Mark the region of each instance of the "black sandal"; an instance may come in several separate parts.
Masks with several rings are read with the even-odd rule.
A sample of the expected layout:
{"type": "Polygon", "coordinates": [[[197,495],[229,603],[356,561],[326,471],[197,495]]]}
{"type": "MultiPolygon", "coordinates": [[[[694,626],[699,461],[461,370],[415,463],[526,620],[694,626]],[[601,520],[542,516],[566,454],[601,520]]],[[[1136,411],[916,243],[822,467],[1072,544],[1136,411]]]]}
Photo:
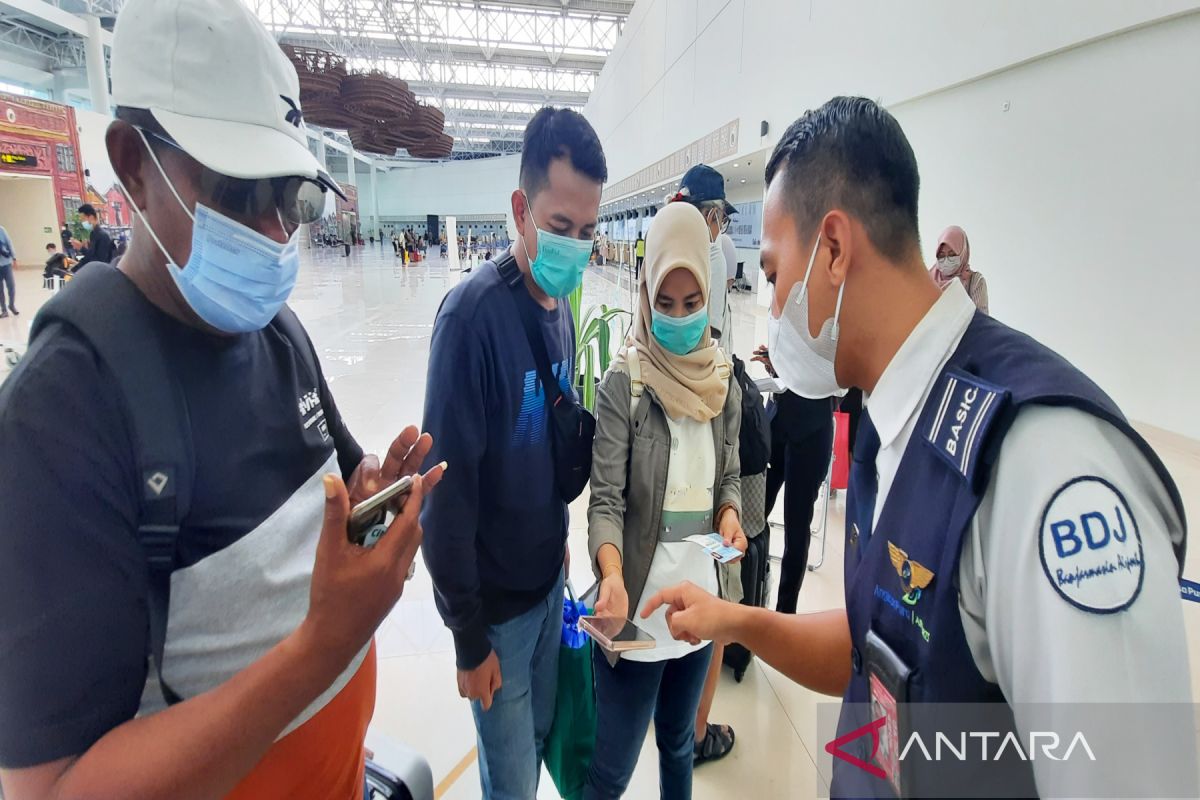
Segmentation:
{"type": "Polygon", "coordinates": [[[731,726],[708,723],[706,727],[706,732],[702,741],[694,745],[694,767],[707,762],[720,760],[730,753],[735,743],[735,734],[731,726]]]}

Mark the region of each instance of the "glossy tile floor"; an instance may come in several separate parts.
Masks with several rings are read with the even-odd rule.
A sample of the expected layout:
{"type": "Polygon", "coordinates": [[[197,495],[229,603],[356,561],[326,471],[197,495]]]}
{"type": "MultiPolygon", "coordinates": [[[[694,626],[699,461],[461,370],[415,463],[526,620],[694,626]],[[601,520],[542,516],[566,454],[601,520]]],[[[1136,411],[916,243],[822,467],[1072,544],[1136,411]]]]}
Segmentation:
{"type": "MultiPolygon", "coordinates": [[[[421,421],[430,333],[440,299],[463,277],[437,258],[404,268],[388,249],[358,248],[348,259],[333,250],[303,251],[303,269],[291,303],[307,325],[342,413],[364,447],[380,452],[403,426],[421,421]]],[[[434,609],[431,583],[420,568],[403,597],[378,633],[379,679],[375,727],[423,752],[431,763],[441,798],[479,798],[474,730],[468,705],[457,696],[452,640],[434,609]]],[[[819,775],[817,765],[825,743],[816,740],[817,703],[835,702],[801,688],[757,660],[739,685],[725,670],[710,719],[734,726],[738,743],[728,759],[698,769],[693,793],[697,799],[748,797],[764,800],[812,797],[827,789],[828,776],[819,775]]],[[[824,564],[806,578],[799,602],[803,612],[841,606],[843,496],[830,502],[824,564]]],[[[1200,519],[1200,444],[1158,430],[1144,429],[1178,480],[1193,520],[1200,519]]],[[[19,317],[0,320],[0,345],[23,347],[34,313],[50,293],[41,288],[40,269],[17,272],[19,317]]],[[[733,296],[735,352],[744,357],[766,337],[765,313],[748,294],[733,296]]],[[[614,267],[590,269],[585,281],[584,307],[598,303],[629,307],[629,281],[614,267]]],[[[572,505],[570,543],[575,556],[571,572],[575,586],[581,590],[593,582],[586,560],[586,496],[572,505]]],[[[657,797],[657,760],[652,734],[647,739],[627,796],[645,798],[657,797]]],[[[1197,698],[1200,690],[1200,605],[1184,602],[1197,698]]],[[[557,797],[549,778],[544,778],[539,798],[557,797]]],[[[782,530],[772,536],[772,555],[782,555],[782,530]]],[[[1188,576],[1200,572],[1194,546],[1188,576]]],[[[822,544],[814,540],[811,558],[816,559],[822,544]]]]}

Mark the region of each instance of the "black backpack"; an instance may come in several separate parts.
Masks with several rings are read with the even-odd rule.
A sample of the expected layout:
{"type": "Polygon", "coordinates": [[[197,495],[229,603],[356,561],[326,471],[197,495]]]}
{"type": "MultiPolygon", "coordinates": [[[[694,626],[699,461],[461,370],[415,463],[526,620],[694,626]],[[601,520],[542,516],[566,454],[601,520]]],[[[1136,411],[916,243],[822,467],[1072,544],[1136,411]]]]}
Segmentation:
{"type": "MultiPolygon", "coordinates": [[[[169,706],[182,700],[163,680],[161,671],[170,596],[170,576],[178,565],[177,540],[181,523],[190,511],[194,457],[187,405],[181,387],[160,346],[166,324],[175,324],[165,314],[152,305],[123,273],[109,264],[92,262],[41,308],[33,323],[26,361],[45,340],[41,335],[63,323],[80,332],[116,380],[132,429],[137,472],[141,483],[141,504],[137,537],[145,554],[148,571],[149,646],[164,700],[169,706]]],[[[319,375],[315,355],[303,329],[291,309],[285,306],[276,318],[276,328],[287,337],[314,379],[319,375]]]]}
{"type": "Polygon", "coordinates": [[[734,374],[742,390],[741,407],[741,424],[739,440],[739,453],[741,465],[741,474],[746,475],[755,475],[767,470],[771,449],[770,426],[761,392],[746,372],[744,363],[737,356],[732,356],[734,374]]]}

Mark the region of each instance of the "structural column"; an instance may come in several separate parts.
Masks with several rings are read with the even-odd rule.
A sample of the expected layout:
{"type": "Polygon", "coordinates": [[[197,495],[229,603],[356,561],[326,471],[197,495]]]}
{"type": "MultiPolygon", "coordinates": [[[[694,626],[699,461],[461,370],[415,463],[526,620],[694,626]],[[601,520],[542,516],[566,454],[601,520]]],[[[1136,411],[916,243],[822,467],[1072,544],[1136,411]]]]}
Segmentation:
{"type": "Polygon", "coordinates": [[[329,173],[327,158],[327,149],[324,134],[317,137],[317,149],[316,156],[323,170],[327,173],[329,173]]]}
{"type": "Polygon", "coordinates": [[[95,15],[84,15],[87,33],[84,43],[87,75],[93,111],[106,115],[110,115],[110,106],[107,75],[104,55],[103,32],[99,17],[95,15]]]}
{"type": "Polygon", "coordinates": [[[378,170],[373,159],[370,165],[370,187],[372,207],[372,219],[373,227],[378,235],[381,231],[381,217],[379,211],[378,184],[378,170]]]}
{"type": "MultiPolygon", "coordinates": [[[[352,145],[348,144],[346,153],[347,163],[347,184],[357,187],[357,183],[355,161],[355,152],[352,145]]],[[[361,203],[360,205],[360,213],[361,211],[361,203]]]]}

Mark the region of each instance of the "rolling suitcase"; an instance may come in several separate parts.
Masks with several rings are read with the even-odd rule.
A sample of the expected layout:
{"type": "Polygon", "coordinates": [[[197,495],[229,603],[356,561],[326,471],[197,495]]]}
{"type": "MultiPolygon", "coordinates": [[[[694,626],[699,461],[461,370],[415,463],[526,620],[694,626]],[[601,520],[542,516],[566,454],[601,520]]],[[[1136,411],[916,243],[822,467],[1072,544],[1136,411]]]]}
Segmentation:
{"type": "MultiPolygon", "coordinates": [[[[760,534],[749,539],[747,552],[741,563],[741,577],[744,596],[742,600],[742,604],[764,607],[769,599],[769,558],[770,526],[766,525],[760,534]]],[[[748,649],[737,643],[730,643],[724,650],[723,663],[733,669],[735,681],[741,682],[751,661],[752,655],[748,649]]]]}

